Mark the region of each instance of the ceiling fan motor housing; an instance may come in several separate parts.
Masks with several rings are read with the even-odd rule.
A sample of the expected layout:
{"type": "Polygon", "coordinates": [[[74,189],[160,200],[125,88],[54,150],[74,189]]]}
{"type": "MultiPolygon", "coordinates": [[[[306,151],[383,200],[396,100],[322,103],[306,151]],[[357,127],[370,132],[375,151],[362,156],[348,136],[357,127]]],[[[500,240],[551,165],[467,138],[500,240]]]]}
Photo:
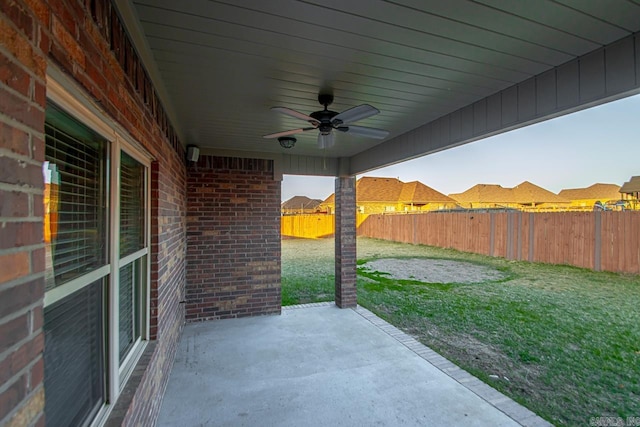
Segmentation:
{"type": "Polygon", "coordinates": [[[332,122],[332,118],[339,114],[338,112],[332,111],[327,108],[333,101],[333,95],[329,94],[318,94],[318,102],[324,106],[324,110],[317,111],[310,114],[309,116],[317,120],[319,123],[318,129],[320,133],[326,135],[330,133],[334,127],[334,125],[341,124],[342,122],[338,120],[337,122],[332,122]]]}

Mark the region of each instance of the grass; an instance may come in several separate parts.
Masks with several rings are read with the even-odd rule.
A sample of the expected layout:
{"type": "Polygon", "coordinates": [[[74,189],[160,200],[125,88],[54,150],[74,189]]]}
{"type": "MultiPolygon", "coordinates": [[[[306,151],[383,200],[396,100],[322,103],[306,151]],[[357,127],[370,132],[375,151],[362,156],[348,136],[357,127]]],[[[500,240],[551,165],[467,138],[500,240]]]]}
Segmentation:
{"type": "MultiPolygon", "coordinates": [[[[394,280],[387,272],[358,271],[358,302],[478,377],[556,425],[588,425],[590,417],[611,416],[626,418],[640,416],[640,276],[590,271],[573,267],[510,261],[443,249],[394,243],[370,239],[358,239],[359,264],[378,258],[434,258],[466,261],[494,268],[503,272],[504,279],[467,285],[454,283],[441,284],[394,280]]],[[[305,241],[283,241],[283,304],[333,300],[333,240],[305,241]]]]}
{"type": "Polygon", "coordinates": [[[282,241],[282,305],[289,305],[328,301],[333,301],[335,292],[334,279],[334,239],[326,239],[311,240],[307,239],[290,239],[282,241]]]}

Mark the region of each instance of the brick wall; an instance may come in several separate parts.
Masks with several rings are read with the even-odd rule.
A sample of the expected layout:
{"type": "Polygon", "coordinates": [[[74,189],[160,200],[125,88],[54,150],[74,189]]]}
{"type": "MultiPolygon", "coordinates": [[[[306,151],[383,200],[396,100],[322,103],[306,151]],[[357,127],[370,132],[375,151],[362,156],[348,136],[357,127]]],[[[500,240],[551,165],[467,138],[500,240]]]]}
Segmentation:
{"type": "Polygon", "coordinates": [[[355,307],[357,304],[356,281],[356,189],[354,177],[337,177],[335,183],[336,212],[335,217],[335,303],[341,308],[355,307]]]}
{"type": "Polygon", "coordinates": [[[43,155],[45,59],[42,50],[32,42],[38,34],[38,28],[33,16],[14,4],[2,1],[2,10],[6,15],[0,15],[0,338],[0,425],[24,426],[44,422],[43,356],[44,336],[42,331],[44,286],[43,215],[43,181],[41,167],[43,155]]]}
{"type": "Polygon", "coordinates": [[[152,171],[152,302],[152,336],[158,339],[137,388],[131,392],[130,404],[118,416],[124,425],[153,424],[157,415],[184,319],[184,297],[186,234],[186,172],[183,152],[158,100],[137,61],[131,58],[132,50],[122,48],[115,54],[111,45],[127,47],[122,32],[95,22],[112,16],[109,0],[57,0],[1,0],[0,17],[0,387],[0,425],[20,425],[43,424],[43,349],[42,320],[44,288],[43,280],[44,260],[42,231],[43,227],[43,180],[41,170],[44,152],[43,134],[47,67],[54,67],[69,75],[97,106],[121,125],[157,159],[152,171]],[[125,62],[130,69],[122,69],[125,62]]]}
{"type": "Polygon", "coordinates": [[[202,156],[197,163],[188,167],[187,234],[187,285],[186,289],[187,307],[186,319],[190,321],[279,313],[281,308],[280,221],[280,182],[273,179],[273,160],[263,160],[202,156]]]}

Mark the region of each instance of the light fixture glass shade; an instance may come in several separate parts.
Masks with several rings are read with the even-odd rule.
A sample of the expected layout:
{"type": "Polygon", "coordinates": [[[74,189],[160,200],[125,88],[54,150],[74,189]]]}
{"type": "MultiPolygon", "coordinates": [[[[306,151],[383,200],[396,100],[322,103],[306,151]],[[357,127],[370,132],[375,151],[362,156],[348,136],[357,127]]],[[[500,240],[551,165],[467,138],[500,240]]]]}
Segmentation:
{"type": "Polygon", "coordinates": [[[297,140],[293,137],[287,136],[282,136],[277,139],[282,147],[288,149],[293,148],[297,140]]]}
{"type": "Polygon", "coordinates": [[[330,148],[334,145],[335,141],[335,137],[333,133],[334,132],[331,132],[327,134],[319,133],[318,138],[318,148],[321,149],[325,149],[330,148]]]}

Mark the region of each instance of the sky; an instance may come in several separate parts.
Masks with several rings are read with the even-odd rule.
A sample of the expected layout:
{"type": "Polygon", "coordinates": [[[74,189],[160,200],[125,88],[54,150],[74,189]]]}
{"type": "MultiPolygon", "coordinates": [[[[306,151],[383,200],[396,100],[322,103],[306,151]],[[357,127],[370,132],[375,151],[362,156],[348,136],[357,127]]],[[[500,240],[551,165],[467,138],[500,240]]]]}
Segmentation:
{"type": "MultiPolygon", "coordinates": [[[[417,180],[444,194],[460,193],[479,183],[514,187],[525,180],[556,193],[562,189],[587,187],[595,183],[608,183],[621,185],[635,175],[640,175],[640,94],[592,108],[419,158],[369,172],[359,176],[393,177],[405,182],[417,180]]],[[[282,184],[282,202],[296,195],[307,196],[314,199],[324,199],[334,192],[334,178],[285,175],[282,184]]]]}

